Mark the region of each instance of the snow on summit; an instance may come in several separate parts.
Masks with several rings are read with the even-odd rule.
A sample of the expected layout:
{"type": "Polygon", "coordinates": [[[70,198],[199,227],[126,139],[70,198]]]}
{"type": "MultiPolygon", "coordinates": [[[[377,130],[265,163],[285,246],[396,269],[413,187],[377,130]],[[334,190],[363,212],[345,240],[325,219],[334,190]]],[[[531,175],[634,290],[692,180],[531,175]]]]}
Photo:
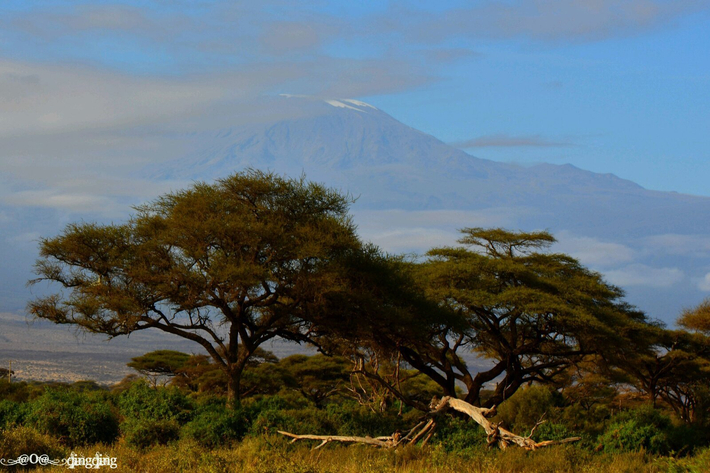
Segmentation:
{"type": "Polygon", "coordinates": [[[354,105],[361,107],[367,107],[371,108],[375,110],[379,110],[377,108],[369,104],[364,102],[351,99],[340,99],[344,102],[347,102],[354,105]]]}
{"type": "Polygon", "coordinates": [[[346,108],[354,110],[361,112],[366,112],[359,107],[368,107],[377,110],[374,106],[360,101],[349,99],[342,99],[340,100],[325,100],[325,102],[335,107],[346,108]]]}
{"type": "Polygon", "coordinates": [[[315,100],[320,100],[334,107],[351,109],[360,112],[367,112],[362,108],[369,108],[374,110],[378,110],[376,107],[364,102],[352,99],[321,99],[314,97],[305,95],[283,94],[279,95],[286,98],[301,98],[315,100]]]}

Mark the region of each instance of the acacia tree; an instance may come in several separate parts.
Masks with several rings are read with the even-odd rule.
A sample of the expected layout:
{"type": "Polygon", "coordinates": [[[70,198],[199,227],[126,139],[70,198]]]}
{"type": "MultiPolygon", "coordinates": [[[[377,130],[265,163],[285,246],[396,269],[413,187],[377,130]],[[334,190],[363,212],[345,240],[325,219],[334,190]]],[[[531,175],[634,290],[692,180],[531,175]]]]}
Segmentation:
{"type": "MultiPolygon", "coordinates": [[[[615,350],[648,325],[644,315],[621,301],[621,290],[604,282],[600,275],[587,269],[570,256],[544,251],[556,240],[547,232],[524,233],[495,229],[470,228],[463,230],[462,247],[432,249],[422,263],[388,262],[395,270],[396,290],[380,294],[372,290],[385,285],[368,283],[361,285],[373,301],[371,315],[366,319],[367,310],[360,310],[354,317],[358,344],[378,356],[387,355],[393,360],[400,360],[435,381],[447,396],[458,397],[457,384],[466,386],[465,401],[471,404],[493,406],[510,397],[522,385],[530,382],[553,383],[567,378],[566,368],[590,355],[615,350]],[[393,296],[414,291],[426,296],[426,300],[415,303],[412,297],[393,296]],[[480,394],[492,383],[496,383],[492,395],[484,399],[480,394]],[[437,311],[431,309],[432,301],[437,303],[437,311]],[[479,360],[471,364],[472,353],[479,360]]],[[[362,364],[362,373],[384,384],[395,396],[421,409],[426,407],[409,399],[390,381],[362,364]]]]}
{"type": "Polygon", "coordinates": [[[131,362],[127,363],[127,366],[134,369],[144,376],[150,379],[153,386],[156,386],[160,377],[166,377],[171,378],[177,375],[179,371],[190,358],[189,354],[171,350],[157,350],[132,358],[131,362]]]}
{"type": "Polygon", "coordinates": [[[300,392],[302,396],[312,402],[318,408],[322,408],[325,401],[329,398],[337,395],[342,389],[342,385],[349,380],[350,370],[348,360],[338,357],[332,357],[321,354],[310,356],[296,354],[282,359],[279,363],[285,385],[294,390],[300,392]]]}
{"type": "Polygon", "coordinates": [[[663,379],[659,390],[661,396],[674,410],[679,417],[685,421],[703,424],[707,424],[710,413],[710,389],[707,380],[710,375],[710,299],[706,299],[694,308],[684,310],[676,322],[683,329],[669,332],[674,335],[672,345],[659,348],[665,352],[659,355],[668,359],[667,364],[672,365],[672,370],[663,379]]]}
{"type": "MultiPolygon", "coordinates": [[[[362,251],[352,252],[338,261],[342,277],[341,290],[328,293],[314,320],[314,333],[321,351],[346,357],[351,360],[355,382],[350,391],[361,400],[376,394],[382,407],[390,396],[422,411],[429,411],[428,400],[424,400],[418,395],[407,392],[408,381],[417,374],[406,370],[406,361],[401,354],[415,347],[423,347],[453,331],[459,332],[466,329],[465,320],[457,314],[426,297],[414,278],[415,262],[385,254],[373,246],[366,246],[362,251]],[[371,384],[362,387],[359,376],[364,376],[385,389],[381,392],[371,384]]],[[[455,390],[455,378],[445,385],[451,389],[443,393],[451,396],[455,390]]],[[[416,369],[431,377],[431,371],[418,365],[416,369]]],[[[432,392],[428,385],[426,392],[432,392]]]]}
{"type": "Polygon", "coordinates": [[[679,329],[669,330],[659,323],[648,327],[628,343],[605,356],[607,365],[618,370],[625,374],[625,382],[647,395],[655,408],[659,400],[664,401],[675,411],[679,418],[687,422],[706,423],[710,412],[710,392],[707,381],[710,371],[710,300],[706,300],[695,308],[684,310],[677,322],[679,329]]]}
{"type": "Polygon", "coordinates": [[[645,316],[621,301],[622,291],[604,282],[600,275],[587,269],[571,256],[543,251],[556,241],[548,232],[513,232],[500,229],[469,228],[462,230],[464,236],[458,241],[465,247],[433,249],[427,253],[429,259],[421,267],[421,277],[427,294],[465,319],[467,327],[462,331],[453,331],[426,344],[401,352],[407,362],[416,368],[431,373],[432,378],[453,395],[451,378],[464,384],[468,390],[464,400],[472,404],[496,405],[508,398],[523,384],[530,382],[553,383],[573,363],[590,354],[611,350],[646,324],[645,316]],[[492,363],[489,368],[475,370],[466,363],[461,355],[467,350],[492,363]],[[480,397],[485,384],[496,382],[494,392],[485,401],[480,397]]]}
{"type": "Polygon", "coordinates": [[[39,298],[29,303],[28,310],[34,316],[62,324],[73,324],[85,330],[114,337],[153,328],[194,341],[203,347],[228,378],[228,400],[231,405],[238,401],[241,375],[250,358],[261,344],[276,337],[299,341],[308,340],[308,313],[336,279],[330,261],[361,247],[347,210],[352,200],[332,189],[300,179],[289,179],[251,169],[212,184],[198,183],[186,190],[165,195],[153,202],[136,208],[137,214],[123,225],[71,224],[59,236],[41,240],[36,272],[40,277],[30,282],[51,281],[70,291],[39,298]]]}

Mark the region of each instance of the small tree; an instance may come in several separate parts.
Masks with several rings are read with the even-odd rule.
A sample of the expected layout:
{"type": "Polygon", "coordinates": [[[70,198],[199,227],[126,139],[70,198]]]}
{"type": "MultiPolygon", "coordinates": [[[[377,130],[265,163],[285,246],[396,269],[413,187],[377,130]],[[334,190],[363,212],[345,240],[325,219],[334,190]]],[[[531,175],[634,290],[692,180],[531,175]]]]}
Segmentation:
{"type": "Polygon", "coordinates": [[[676,323],[685,330],[669,331],[671,342],[658,347],[665,352],[658,355],[659,359],[665,362],[664,365],[671,367],[661,379],[659,389],[660,397],[668,403],[682,420],[699,424],[707,424],[710,413],[710,388],[707,381],[710,374],[710,299],[706,299],[695,308],[684,310],[676,323]]]}
{"type": "Polygon", "coordinates": [[[189,354],[171,350],[158,350],[133,358],[131,362],[127,363],[127,366],[134,369],[144,376],[149,377],[155,386],[160,376],[171,378],[177,375],[179,370],[183,367],[190,357],[189,354]]]}
{"type": "Polygon", "coordinates": [[[659,400],[665,401],[675,412],[679,418],[687,422],[702,424],[707,423],[710,412],[710,392],[707,381],[710,371],[710,301],[706,300],[693,309],[684,310],[676,322],[680,329],[670,331],[660,324],[647,328],[641,337],[637,337],[630,343],[611,353],[608,359],[609,363],[616,366],[626,374],[629,383],[649,397],[652,406],[656,407],[659,400]]]}
{"type": "Polygon", "coordinates": [[[350,376],[350,364],[346,359],[338,357],[330,357],[320,354],[311,356],[301,355],[292,355],[280,361],[279,366],[284,372],[284,379],[286,386],[299,392],[307,399],[313,402],[317,408],[321,408],[325,400],[337,394],[344,383],[348,381],[350,376]]]}
{"type": "Polygon", "coordinates": [[[360,244],[348,213],[350,199],[331,189],[300,179],[285,179],[272,174],[251,170],[218,181],[212,185],[199,183],[187,190],[165,195],[153,202],[137,208],[137,214],[123,225],[71,224],[58,237],[41,240],[36,272],[40,277],[30,282],[48,281],[57,283],[71,292],[39,298],[29,303],[28,310],[34,316],[62,324],[73,324],[85,330],[114,337],[152,328],[161,330],[199,343],[228,377],[228,401],[238,403],[241,374],[258,347],[275,336],[301,342],[309,339],[309,311],[327,292],[336,279],[329,263],[340,255],[359,248],[360,244]]]}

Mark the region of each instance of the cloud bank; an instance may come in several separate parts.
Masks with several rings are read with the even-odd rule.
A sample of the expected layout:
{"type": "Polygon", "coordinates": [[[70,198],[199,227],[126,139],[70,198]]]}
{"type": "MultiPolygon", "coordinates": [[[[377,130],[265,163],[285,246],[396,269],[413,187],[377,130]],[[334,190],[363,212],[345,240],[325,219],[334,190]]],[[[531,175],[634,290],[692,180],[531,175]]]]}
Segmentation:
{"type": "Polygon", "coordinates": [[[502,147],[523,147],[546,148],[567,147],[576,146],[574,143],[562,141],[554,141],[545,139],[538,135],[530,136],[512,136],[504,134],[483,136],[468,140],[450,143],[452,146],[464,149],[471,148],[502,147]]]}

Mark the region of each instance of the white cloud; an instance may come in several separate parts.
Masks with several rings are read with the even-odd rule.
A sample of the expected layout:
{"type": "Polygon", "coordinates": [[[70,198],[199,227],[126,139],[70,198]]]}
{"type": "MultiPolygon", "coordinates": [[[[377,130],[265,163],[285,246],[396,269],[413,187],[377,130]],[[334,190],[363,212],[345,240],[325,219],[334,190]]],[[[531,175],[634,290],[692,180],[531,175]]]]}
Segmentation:
{"type": "Polygon", "coordinates": [[[18,243],[23,244],[30,243],[34,244],[39,240],[41,236],[39,232],[27,232],[21,234],[8,237],[8,241],[14,243],[18,243]]]}
{"type": "Polygon", "coordinates": [[[89,68],[26,64],[15,61],[0,60],[0,137],[46,134],[114,127],[128,127],[141,124],[153,124],[171,119],[178,115],[189,115],[216,101],[234,99],[247,92],[262,89],[255,83],[250,83],[249,77],[230,77],[233,87],[229,86],[227,78],[205,78],[201,80],[181,79],[137,78],[115,73],[104,72],[89,68]]]}
{"type": "Polygon", "coordinates": [[[314,49],[321,44],[321,33],[317,25],[311,24],[304,22],[285,21],[281,22],[274,22],[265,26],[261,40],[268,52],[278,55],[293,52],[302,52],[314,49]]]}
{"type": "Polygon", "coordinates": [[[622,268],[608,271],[604,273],[605,278],[613,284],[620,286],[643,286],[655,288],[668,288],[680,282],[684,279],[684,272],[677,268],[655,268],[642,264],[633,264],[622,268]]]}
{"type": "Polygon", "coordinates": [[[596,41],[612,37],[638,34],[648,30],[666,25],[678,18],[707,9],[710,4],[707,0],[515,0],[511,2],[485,2],[469,8],[451,9],[439,15],[408,11],[397,12],[400,18],[409,16],[409,36],[424,41],[440,41],[455,36],[502,38],[526,37],[537,40],[552,41],[596,41]]]}
{"type": "Polygon", "coordinates": [[[27,166],[16,170],[14,179],[0,179],[0,185],[4,188],[0,194],[0,202],[9,206],[48,208],[66,212],[81,213],[110,218],[122,218],[131,212],[131,206],[151,199],[161,194],[187,187],[191,183],[184,181],[166,181],[154,182],[139,178],[135,178],[130,175],[130,166],[105,169],[103,175],[99,170],[82,172],[80,168],[75,170],[71,163],[57,166],[49,166],[45,170],[39,162],[33,175],[33,166],[27,166]]]}
{"type": "Polygon", "coordinates": [[[697,285],[698,289],[704,292],[710,292],[710,273],[707,273],[703,278],[703,279],[699,281],[697,285]]]}
{"type": "Polygon", "coordinates": [[[551,140],[544,138],[539,135],[529,136],[513,136],[505,134],[496,134],[492,135],[483,136],[467,140],[451,143],[451,145],[462,149],[473,148],[496,147],[501,147],[505,148],[514,147],[551,148],[577,146],[573,143],[567,141],[551,140]]]}
{"type": "Polygon", "coordinates": [[[656,252],[660,252],[671,255],[680,255],[702,257],[710,256],[710,236],[706,235],[691,235],[669,234],[650,236],[643,240],[644,246],[649,249],[656,252]]]}
{"type": "Polygon", "coordinates": [[[5,198],[5,202],[11,205],[51,208],[79,212],[87,212],[101,214],[108,213],[115,213],[114,203],[108,197],[77,193],[73,194],[69,193],[62,193],[55,190],[41,190],[39,191],[23,191],[15,193],[5,198]]]}
{"type": "Polygon", "coordinates": [[[556,236],[558,241],[553,250],[566,253],[576,258],[585,265],[592,267],[618,267],[619,265],[633,261],[637,256],[635,251],[624,244],[599,240],[595,238],[575,236],[567,232],[561,232],[556,236]]]}
{"type": "Polygon", "coordinates": [[[429,228],[415,227],[413,228],[405,228],[392,231],[373,234],[366,234],[362,235],[366,240],[371,241],[386,251],[393,253],[406,253],[411,252],[422,253],[434,247],[449,246],[453,244],[458,237],[455,233],[429,228]]]}
{"type": "Polygon", "coordinates": [[[514,224],[517,216],[524,213],[526,209],[516,208],[492,208],[478,211],[442,210],[427,211],[381,210],[353,211],[360,236],[391,252],[413,252],[423,253],[434,247],[457,245],[457,240],[462,236],[457,230],[464,227],[508,227],[514,224]]]}

